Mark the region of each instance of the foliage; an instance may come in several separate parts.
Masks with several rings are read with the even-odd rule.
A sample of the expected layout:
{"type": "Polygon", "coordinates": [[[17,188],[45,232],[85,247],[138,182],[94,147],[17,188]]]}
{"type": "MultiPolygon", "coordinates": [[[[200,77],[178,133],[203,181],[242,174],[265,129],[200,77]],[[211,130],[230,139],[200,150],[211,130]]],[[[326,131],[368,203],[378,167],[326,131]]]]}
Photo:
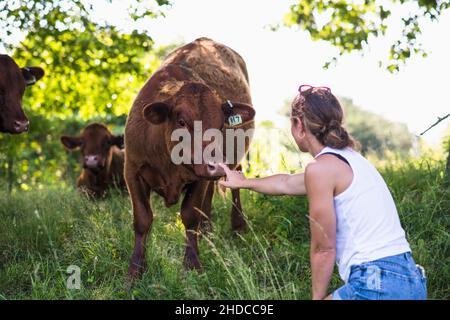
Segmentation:
{"type": "MultiPolygon", "coordinates": [[[[147,33],[135,30],[124,32],[107,23],[94,21],[92,17],[92,5],[85,1],[70,1],[55,0],[49,1],[30,0],[26,1],[0,1],[0,10],[5,18],[1,20],[1,26],[8,34],[19,31],[27,33],[25,40],[18,44],[3,41],[10,49],[14,49],[14,57],[20,65],[38,64],[45,68],[46,76],[32,96],[32,107],[52,116],[77,113],[84,119],[93,114],[123,114],[127,111],[122,105],[124,101],[128,102],[134,90],[123,90],[124,87],[135,87],[135,81],[141,84],[157,66],[157,56],[162,56],[153,47],[153,41],[147,33]],[[55,93],[49,97],[49,93],[55,93]]],[[[138,9],[143,1],[135,0],[130,9],[138,9]]],[[[166,4],[166,0],[157,3],[166,4]]]]}
{"type": "Polygon", "coordinates": [[[447,151],[447,158],[445,176],[447,188],[448,186],[450,189],[450,126],[448,126],[447,129],[447,134],[443,141],[443,149],[447,151]]]}
{"type": "MultiPolygon", "coordinates": [[[[74,0],[70,1],[64,0],[0,0],[0,29],[5,33],[6,37],[0,39],[0,43],[11,47],[13,44],[8,37],[15,34],[19,31],[26,34],[30,33],[51,34],[55,36],[57,42],[63,42],[64,37],[61,32],[68,30],[96,31],[103,28],[108,30],[112,25],[107,21],[93,21],[92,16],[94,5],[94,0],[74,0]]],[[[169,0],[130,0],[127,14],[134,21],[142,19],[147,17],[154,18],[164,14],[165,9],[172,4],[169,0]]],[[[104,3],[114,4],[119,2],[119,0],[103,0],[104,3]]]]}
{"type": "Polygon", "coordinates": [[[267,120],[256,124],[256,128],[249,151],[249,155],[243,165],[246,174],[254,176],[264,176],[280,172],[294,172],[301,168],[303,163],[310,158],[309,155],[299,153],[298,148],[290,134],[285,128],[278,128],[271,121],[267,120]]]}
{"type": "MultiPolygon", "coordinates": [[[[39,65],[45,69],[46,75],[34,86],[27,89],[24,99],[25,110],[32,126],[29,133],[18,136],[0,135],[0,179],[7,184],[9,189],[18,186],[24,190],[32,185],[41,186],[51,181],[54,176],[74,175],[76,163],[76,156],[68,156],[59,142],[60,134],[77,134],[82,127],[93,121],[99,121],[107,124],[119,133],[125,124],[125,117],[134,99],[144,82],[159,65],[162,59],[175,45],[154,48],[152,39],[146,32],[134,30],[128,32],[121,30],[105,21],[99,22],[92,19],[92,5],[89,1],[35,0],[25,1],[0,1],[0,30],[13,35],[19,31],[25,33],[25,39],[16,45],[10,37],[0,37],[0,42],[13,51],[13,57],[19,65],[39,65]]],[[[163,12],[159,9],[150,10],[151,6],[166,6],[169,2],[164,0],[153,1],[133,0],[130,5],[129,14],[132,19],[154,18],[163,12]]]]}
{"type": "MultiPolygon", "coordinates": [[[[388,19],[391,15],[393,5],[399,5],[407,8],[407,14],[401,17],[403,28],[401,36],[391,45],[389,58],[391,63],[386,68],[391,72],[398,71],[401,65],[413,55],[427,56],[426,50],[422,47],[420,39],[421,27],[426,20],[436,21],[444,11],[450,7],[450,2],[446,0],[392,0],[388,2],[379,0],[366,0],[362,1],[346,0],[301,0],[291,6],[290,11],[285,17],[285,26],[297,26],[301,29],[308,31],[313,40],[323,40],[328,42],[339,49],[339,54],[362,50],[372,39],[385,35],[388,29],[388,19]]],[[[335,56],[332,61],[337,61],[335,56]]],[[[329,67],[329,61],[325,66],[329,67]]]]}
{"type": "Polygon", "coordinates": [[[46,66],[47,76],[42,79],[40,84],[35,84],[41,88],[28,88],[24,102],[31,125],[30,132],[18,136],[0,135],[0,185],[4,180],[10,189],[16,186],[27,188],[32,184],[41,185],[51,181],[54,173],[58,175],[68,175],[73,176],[77,170],[76,154],[68,157],[58,138],[64,134],[78,134],[83,127],[92,122],[102,122],[106,124],[117,133],[123,133],[126,117],[133,100],[147,77],[158,67],[163,57],[172,46],[155,49],[147,53],[142,52],[138,64],[141,69],[141,73],[132,71],[106,76],[96,75],[94,71],[86,71],[72,72],[70,68],[62,68],[59,73],[53,65],[46,66]]]}
{"type": "Polygon", "coordinates": [[[353,100],[346,98],[340,98],[346,116],[345,121],[349,131],[361,144],[361,153],[366,154],[373,151],[377,156],[381,157],[388,152],[392,152],[407,156],[413,147],[414,136],[409,131],[406,125],[402,123],[394,122],[387,120],[381,116],[369,111],[363,110],[353,104],[353,100]]]}
{"type": "MultiPolygon", "coordinates": [[[[215,197],[213,205],[214,234],[202,237],[200,244],[204,273],[183,272],[184,231],[177,205],[167,210],[159,197],[152,198],[155,220],[148,246],[148,270],[130,291],[124,284],[133,242],[131,206],[127,195],[114,194],[103,201],[90,201],[81,196],[71,187],[64,187],[57,180],[41,190],[15,191],[10,195],[0,190],[0,296],[9,299],[304,299],[310,299],[309,230],[306,199],[302,197],[270,197],[243,190],[242,198],[244,211],[250,223],[249,231],[239,237],[232,237],[230,229],[231,198],[215,197]],[[82,286],[80,290],[66,289],[67,269],[70,265],[80,266],[82,286]]],[[[380,169],[397,203],[401,221],[413,250],[414,260],[426,268],[428,280],[428,294],[430,299],[449,299],[450,255],[449,219],[450,203],[449,190],[442,187],[444,162],[425,158],[415,161],[410,160],[395,166],[390,164],[380,169]]],[[[342,285],[335,271],[330,290],[342,285]]]]}

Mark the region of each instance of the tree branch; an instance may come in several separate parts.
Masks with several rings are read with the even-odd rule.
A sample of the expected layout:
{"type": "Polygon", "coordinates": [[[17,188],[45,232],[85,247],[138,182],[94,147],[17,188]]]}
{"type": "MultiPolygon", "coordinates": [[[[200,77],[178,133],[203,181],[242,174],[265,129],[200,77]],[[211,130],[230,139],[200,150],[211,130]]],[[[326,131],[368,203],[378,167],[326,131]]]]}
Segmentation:
{"type": "Polygon", "coordinates": [[[450,117],[450,113],[445,116],[443,117],[438,117],[438,119],[434,124],[429,127],[424,131],[421,133],[420,134],[421,136],[431,129],[432,128],[434,127],[442,121],[449,117],[450,117]]]}

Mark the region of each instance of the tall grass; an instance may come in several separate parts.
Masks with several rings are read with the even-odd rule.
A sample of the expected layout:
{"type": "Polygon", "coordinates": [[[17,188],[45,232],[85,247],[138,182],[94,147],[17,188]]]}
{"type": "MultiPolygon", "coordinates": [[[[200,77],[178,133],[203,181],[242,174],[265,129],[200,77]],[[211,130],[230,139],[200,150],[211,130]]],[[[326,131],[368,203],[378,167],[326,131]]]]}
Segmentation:
{"type": "MultiPolygon", "coordinates": [[[[299,197],[270,197],[246,191],[242,192],[243,207],[249,222],[249,231],[236,237],[230,233],[230,216],[231,206],[229,198],[215,197],[213,204],[214,233],[203,236],[200,245],[204,272],[183,271],[184,232],[177,206],[166,210],[158,196],[152,199],[155,216],[154,226],[148,245],[148,270],[132,288],[126,287],[125,278],[133,243],[132,216],[128,197],[115,192],[105,200],[93,202],[82,197],[72,188],[61,188],[56,185],[39,190],[17,191],[9,194],[0,190],[0,299],[310,299],[309,230],[306,199],[299,197]],[[82,285],[80,290],[66,289],[67,269],[70,265],[80,266],[82,285]]],[[[450,298],[450,192],[442,186],[444,167],[443,161],[427,160],[414,161],[410,160],[399,165],[380,168],[392,192],[398,206],[401,220],[411,244],[416,261],[427,269],[429,297],[437,299],[450,298]]],[[[342,284],[335,272],[330,290],[342,284]]]]}

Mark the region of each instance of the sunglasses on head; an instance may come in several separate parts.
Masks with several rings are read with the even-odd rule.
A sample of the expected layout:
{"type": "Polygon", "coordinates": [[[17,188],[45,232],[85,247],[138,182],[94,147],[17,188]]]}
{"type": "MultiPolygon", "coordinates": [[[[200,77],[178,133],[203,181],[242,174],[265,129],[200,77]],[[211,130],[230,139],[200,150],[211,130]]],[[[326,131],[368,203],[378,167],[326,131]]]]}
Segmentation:
{"type": "Polygon", "coordinates": [[[301,85],[298,89],[298,90],[301,94],[313,89],[325,90],[331,92],[331,89],[328,87],[322,86],[314,87],[316,86],[306,85],[301,85]]]}

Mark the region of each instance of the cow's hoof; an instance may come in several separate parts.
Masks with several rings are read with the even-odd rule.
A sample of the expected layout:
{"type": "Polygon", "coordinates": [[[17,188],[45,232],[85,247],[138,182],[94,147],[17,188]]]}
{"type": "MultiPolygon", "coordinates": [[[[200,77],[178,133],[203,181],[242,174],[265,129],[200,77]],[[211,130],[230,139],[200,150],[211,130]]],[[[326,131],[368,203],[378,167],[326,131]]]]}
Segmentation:
{"type": "Polygon", "coordinates": [[[127,282],[133,283],[134,282],[137,280],[139,280],[146,269],[146,265],[145,260],[143,262],[142,260],[139,262],[131,262],[129,266],[128,273],[127,282]]]}
{"type": "Polygon", "coordinates": [[[199,272],[203,271],[202,270],[202,266],[198,258],[190,257],[185,257],[184,262],[184,269],[187,271],[193,270],[197,270],[199,272]]]}
{"type": "Polygon", "coordinates": [[[247,225],[245,221],[242,222],[234,224],[232,224],[232,233],[236,235],[237,234],[242,234],[246,232],[247,230],[247,225]]]}

